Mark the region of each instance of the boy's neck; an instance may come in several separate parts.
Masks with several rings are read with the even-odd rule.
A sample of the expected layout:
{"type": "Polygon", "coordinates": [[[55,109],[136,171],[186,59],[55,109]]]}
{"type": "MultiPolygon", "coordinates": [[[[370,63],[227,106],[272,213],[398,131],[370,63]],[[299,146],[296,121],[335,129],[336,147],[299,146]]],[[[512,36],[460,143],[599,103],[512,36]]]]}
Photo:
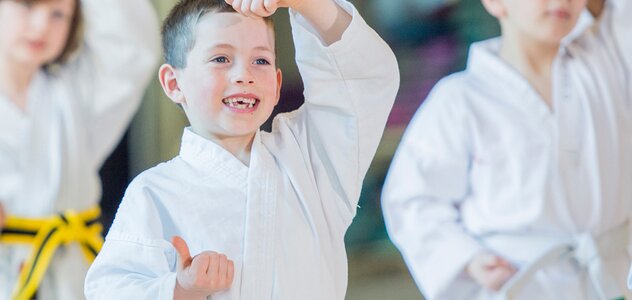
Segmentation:
{"type": "Polygon", "coordinates": [[[553,62],[559,50],[560,43],[549,43],[537,40],[526,36],[513,33],[514,34],[503,34],[503,39],[499,55],[506,62],[517,70],[531,85],[534,89],[541,97],[545,105],[551,110],[553,109],[553,101],[551,75],[553,62]]]}
{"type": "Polygon", "coordinates": [[[249,166],[253,141],[254,139],[254,133],[250,139],[245,140],[239,137],[231,137],[225,138],[219,143],[223,147],[232,154],[246,166],[249,166]]]}
{"type": "Polygon", "coordinates": [[[524,36],[519,36],[515,34],[503,34],[502,43],[499,54],[500,57],[516,69],[522,74],[530,74],[549,77],[551,72],[551,68],[554,60],[559,50],[560,43],[551,43],[539,41],[535,39],[524,36]]]}
{"type": "Polygon", "coordinates": [[[29,86],[38,69],[28,66],[21,65],[5,57],[0,57],[0,94],[4,95],[22,111],[26,110],[29,86]]]}
{"type": "Polygon", "coordinates": [[[192,127],[192,130],[197,134],[207,139],[212,141],[220,146],[226,150],[234,156],[244,164],[244,165],[249,166],[250,161],[250,157],[252,146],[256,132],[251,134],[243,136],[220,136],[201,132],[192,127]]]}

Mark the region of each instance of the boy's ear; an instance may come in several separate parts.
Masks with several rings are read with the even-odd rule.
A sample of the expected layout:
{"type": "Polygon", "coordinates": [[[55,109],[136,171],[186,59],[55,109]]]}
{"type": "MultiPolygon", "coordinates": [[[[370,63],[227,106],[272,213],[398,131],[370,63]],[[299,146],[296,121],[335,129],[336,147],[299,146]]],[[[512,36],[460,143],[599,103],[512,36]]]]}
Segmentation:
{"type": "Polygon", "coordinates": [[[182,105],[185,101],[184,95],[180,89],[176,76],[176,71],[174,67],[169,64],[163,64],[159,69],[159,80],[163,90],[168,97],[175,103],[182,105]]]}
{"type": "Polygon", "coordinates": [[[489,13],[493,16],[499,19],[505,16],[506,14],[505,8],[504,5],[503,0],[481,0],[483,5],[488,12],[489,13]]]}
{"type": "Polygon", "coordinates": [[[282,83],[282,73],[281,69],[277,68],[277,75],[276,73],[277,78],[276,97],[275,107],[278,103],[280,98],[280,94],[282,83]]]}

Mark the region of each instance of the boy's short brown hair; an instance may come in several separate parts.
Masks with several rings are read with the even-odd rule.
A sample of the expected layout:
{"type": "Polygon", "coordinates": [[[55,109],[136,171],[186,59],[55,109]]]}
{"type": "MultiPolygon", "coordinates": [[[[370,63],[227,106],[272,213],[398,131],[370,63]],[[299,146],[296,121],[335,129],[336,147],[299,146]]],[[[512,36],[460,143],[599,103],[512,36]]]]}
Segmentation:
{"type": "MultiPolygon", "coordinates": [[[[221,12],[231,12],[236,13],[232,6],[226,3],[225,0],[180,0],[172,9],[164,21],[162,28],[162,45],[165,62],[177,69],[181,69],[186,67],[186,60],[188,52],[195,46],[195,28],[201,17],[210,12],[220,13],[221,12]]],[[[273,20],[269,17],[265,17],[264,20],[269,27],[273,28],[273,20]]]]}

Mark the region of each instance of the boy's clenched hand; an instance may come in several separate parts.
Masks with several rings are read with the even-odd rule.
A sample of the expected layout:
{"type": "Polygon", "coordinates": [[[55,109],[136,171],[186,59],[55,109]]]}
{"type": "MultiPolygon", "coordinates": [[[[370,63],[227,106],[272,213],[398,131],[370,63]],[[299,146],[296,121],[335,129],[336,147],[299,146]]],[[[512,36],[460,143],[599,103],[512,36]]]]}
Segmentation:
{"type": "Polygon", "coordinates": [[[192,258],[185,240],[177,236],[173,236],[172,243],[181,259],[178,265],[176,285],[174,292],[174,299],[204,299],[213,293],[230,288],[234,275],[234,263],[223,254],[211,251],[206,251],[199,254],[192,258]]]}
{"type": "Polygon", "coordinates": [[[283,7],[296,9],[304,0],[224,0],[229,4],[238,12],[244,15],[249,16],[266,17],[272,15],[279,8],[283,7]]]}

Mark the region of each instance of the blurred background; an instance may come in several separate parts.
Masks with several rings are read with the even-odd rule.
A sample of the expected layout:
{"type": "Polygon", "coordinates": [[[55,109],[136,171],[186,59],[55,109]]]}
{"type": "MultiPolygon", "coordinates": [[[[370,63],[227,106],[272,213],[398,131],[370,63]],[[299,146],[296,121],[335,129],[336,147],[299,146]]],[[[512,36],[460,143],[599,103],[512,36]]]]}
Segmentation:
{"type": "MultiPolygon", "coordinates": [[[[496,21],[485,12],[479,0],[351,0],[369,24],[390,44],[398,59],[401,76],[401,86],[379,149],[365,180],[357,215],[346,236],[349,261],[349,286],[346,299],[351,300],[412,299],[424,299],[415,285],[399,253],[388,238],[382,217],[380,203],[380,194],[386,173],[405,127],[430,90],[441,77],[464,69],[469,45],[474,42],[498,35],[499,29],[496,21]]],[[[177,155],[179,149],[182,130],[188,124],[182,111],[163,95],[156,76],[147,90],[143,104],[124,139],[103,167],[101,172],[104,192],[102,203],[105,229],[109,228],[119,203],[130,180],[146,169],[177,155]]],[[[294,53],[287,11],[283,10],[275,14],[278,60],[284,76],[281,100],[274,113],[290,111],[300,106],[303,100],[301,79],[294,61],[294,53]]],[[[177,0],[152,0],[162,19],[177,0]]],[[[264,125],[264,130],[270,127],[269,122],[264,125]]]]}

